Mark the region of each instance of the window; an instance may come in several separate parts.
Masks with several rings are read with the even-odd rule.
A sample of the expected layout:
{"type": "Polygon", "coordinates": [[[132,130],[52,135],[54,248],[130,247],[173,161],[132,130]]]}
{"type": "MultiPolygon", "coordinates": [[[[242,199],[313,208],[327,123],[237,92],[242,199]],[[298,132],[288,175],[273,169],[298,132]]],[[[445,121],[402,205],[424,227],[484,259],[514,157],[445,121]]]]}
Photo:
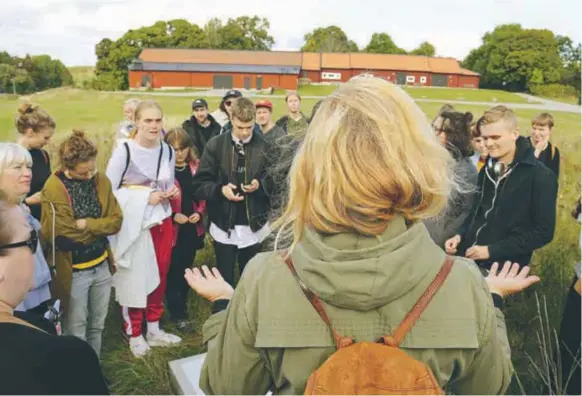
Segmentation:
{"type": "Polygon", "coordinates": [[[420,79],[420,83],[424,84],[425,83],[427,82],[427,77],[425,76],[421,76],[420,79]]]}
{"type": "Polygon", "coordinates": [[[323,80],[341,80],[341,73],[337,73],[323,72],[321,76],[323,80]]]}
{"type": "Polygon", "coordinates": [[[407,76],[406,78],[406,82],[409,83],[415,83],[415,76],[407,76]]]}
{"type": "Polygon", "coordinates": [[[308,78],[308,72],[306,71],[302,71],[302,78],[308,78]]]}

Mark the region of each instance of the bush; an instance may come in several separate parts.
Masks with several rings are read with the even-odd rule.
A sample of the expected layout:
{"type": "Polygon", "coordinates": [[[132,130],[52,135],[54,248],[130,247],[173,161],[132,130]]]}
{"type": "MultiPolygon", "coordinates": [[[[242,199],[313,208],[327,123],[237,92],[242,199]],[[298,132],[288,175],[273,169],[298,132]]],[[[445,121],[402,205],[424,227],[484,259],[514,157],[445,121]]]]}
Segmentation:
{"type": "Polygon", "coordinates": [[[529,90],[533,95],[551,98],[578,97],[579,95],[574,87],[565,85],[558,84],[536,85],[538,84],[529,86],[529,90]]]}

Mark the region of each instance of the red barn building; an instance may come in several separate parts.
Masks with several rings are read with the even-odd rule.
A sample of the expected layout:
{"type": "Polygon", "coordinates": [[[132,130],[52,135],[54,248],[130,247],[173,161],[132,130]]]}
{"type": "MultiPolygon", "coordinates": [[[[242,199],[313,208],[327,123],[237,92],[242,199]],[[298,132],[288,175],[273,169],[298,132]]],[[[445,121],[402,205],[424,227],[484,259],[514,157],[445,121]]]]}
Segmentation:
{"type": "Polygon", "coordinates": [[[133,61],[129,68],[129,88],[151,87],[156,88],[228,88],[261,89],[273,87],[291,90],[297,89],[299,78],[307,78],[315,83],[327,82],[332,83],[346,82],[354,76],[362,74],[372,74],[400,85],[456,87],[479,88],[479,74],[460,67],[459,62],[452,58],[447,58],[405,55],[355,53],[308,53],[280,51],[199,50],[195,49],[144,49],[137,60],[133,61]]]}

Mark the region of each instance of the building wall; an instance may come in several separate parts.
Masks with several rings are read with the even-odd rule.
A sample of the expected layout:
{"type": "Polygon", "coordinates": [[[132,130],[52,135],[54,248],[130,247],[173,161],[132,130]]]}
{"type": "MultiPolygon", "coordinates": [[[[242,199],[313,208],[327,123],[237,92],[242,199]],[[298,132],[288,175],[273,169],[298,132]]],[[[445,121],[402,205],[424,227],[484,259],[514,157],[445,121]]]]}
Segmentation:
{"type": "MultiPolygon", "coordinates": [[[[244,88],[244,77],[250,77],[250,85],[252,89],[256,88],[256,78],[261,75],[263,79],[263,88],[273,87],[291,90],[297,90],[298,77],[307,76],[313,83],[326,82],[345,82],[354,76],[362,74],[371,74],[389,81],[393,83],[397,83],[396,76],[399,71],[383,70],[373,70],[355,69],[351,70],[341,69],[324,69],[320,71],[301,71],[299,76],[291,75],[265,74],[221,73],[177,72],[157,72],[129,71],[129,88],[136,88],[141,86],[142,75],[150,74],[153,88],[168,87],[213,87],[213,75],[233,75],[233,88],[244,88]],[[322,79],[322,73],[341,73],[341,80],[322,79]]],[[[448,75],[447,87],[456,87],[479,88],[479,76],[448,75]]],[[[406,83],[410,85],[432,86],[431,73],[419,72],[401,72],[415,77],[414,83],[406,83]],[[421,77],[425,77],[426,81],[421,83],[421,77]]]]}
{"type": "Polygon", "coordinates": [[[459,76],[458,86],[460,87],[473,88],[479,88],[479,84],[480,78],[479,76],[459,76]]]}
{"type": "Polygon", "coordinates": [[[130,88],[141,87],[142,76],[149,74],[151,77],[152,88],[171,87],[206,87],[211,88],[213,85],[213,79],[214,75],[229,75],[233,76],[233,88],[245,88],[245,78],[250,78],[250,88],[255,90],[257,77],[262,77],[263,83],[262,82],[263,89],[271,87],[295,90],[297,87],[298,77],[294,75],[262,74],[226,73],[179,72],[162,72],[156,71],[152,72],[136,71],[129,71],[129,82],[130,88]]]}

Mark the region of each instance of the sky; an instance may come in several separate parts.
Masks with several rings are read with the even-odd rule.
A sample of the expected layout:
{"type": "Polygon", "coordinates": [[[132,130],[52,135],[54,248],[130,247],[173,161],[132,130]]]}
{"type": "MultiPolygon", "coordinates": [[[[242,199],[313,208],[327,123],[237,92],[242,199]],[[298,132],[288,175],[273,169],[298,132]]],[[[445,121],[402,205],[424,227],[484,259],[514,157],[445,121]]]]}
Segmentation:
{"type": "Polygon", "coordinates": [[[219,17],[225,21],[229,18],[245,15],[257,15],[268,18],[271,24],[270,33],[275,39],[274,50],[299,50],[304,41],[303,36],[315,28],[334,24],[339,26],[361,47],[365,46],[374,32],[387,32],[397,45],[409,51],[425,40],[435,45],[438,56],[454,57],[461,60],[474,48],[480,45],[483,34],[504,23],[519,23],[526,28],[546,28],[557,34],[570,36],[576,42],[582,41],[582,29],[579,22],[582,9],[582,0],[447,0],[283,0],[77,0],[0,0],[0,51],[8,51],[11,55],[46,54],[63,61],[67,66],[87,66],[96,64],[95,45],[103,38],[118,39],[128,30],[151,25],[157,21],[183,18],[202,27],[211,17],[219,17]]]}

